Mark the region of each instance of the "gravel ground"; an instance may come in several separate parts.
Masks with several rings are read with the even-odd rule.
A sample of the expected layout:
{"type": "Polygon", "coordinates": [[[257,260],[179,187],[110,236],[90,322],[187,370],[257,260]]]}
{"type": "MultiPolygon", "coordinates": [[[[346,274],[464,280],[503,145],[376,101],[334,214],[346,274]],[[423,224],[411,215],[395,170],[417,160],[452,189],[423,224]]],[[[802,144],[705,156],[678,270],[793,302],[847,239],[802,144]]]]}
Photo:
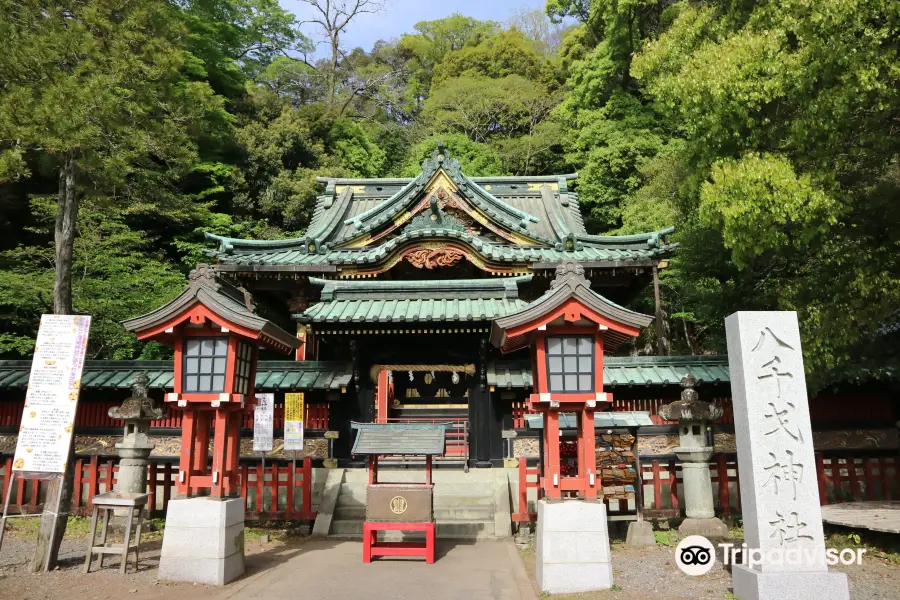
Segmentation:
{"type": "MultiPolygon", "coordinates": [[[[28,529],[8,531],[0,555],[0,600],[119,600],[123,598],[141,600],[198,599],[219,596],[228,590],[200,585],[161,582],[157,578],[161,534],[153,533],[142,539],[140,567],[137,572],[130,571],[123,578],[118,571],[118,557],[107,557],[103,569],[98,569],[95,561],[90,574],[82,574],[86,542],[86,529],[83,523],[71,523],[61,549],[59,569],[49,574],[34,574],[26,570],[34,547],[35,531],[28,529]]],[[[690,577],[678,570],[674,560],[674,545],[628,551],[620,540],[614,540],[612,546],[615,590],[551,597],[569,600],[678,600],[734,599],[730,593],[731,576],[718,559],[712,572],[702,577],[690,577]]],[[[848,575],[852,600],[897,600],[900,596],[900,565],[867,554],[861,566],[835,567],[848,575]]],[[[283,561],[282,551],[304,543],[304,538],[291,537],[262,543],[252,534],[246,537],[247,575],[269,569],[283,561]]],[[[534,583],[534,555],[532,546],[521,551],[526,570],[534,583]]],[[[343,575],[341,570],[320,574],[340,580],[343,575]]],[[[372,597],[388,597],[382,591],[372,590],[372,597]]]]}
{"type": "MultiPolygon", "coordinates": [[[[33,600],[159,600],[176,598],[189,600],[203,598],[221,592],[222,588],[195,584],[163,582],[157,579],[159,556],[162,540],[161,533],[154,532],[142,537],[139,569],[135,572],[130,564],[126,576],[119,575],[120,560],[117,556],[105,556],[103,569],[99,569],[96,559],[92,562],[91,573],[82,573],[87,542],[87,532],[83,523],[71,520],[61,547],[59,568],[51,573],[30,573],[28,567],[35,544],[35,532],[30,523],[26,528],[7,531],[0,554],[0,599],[33,600]]],[[[245,545],[248,574],[264,569],[273,561],[278,561],[269,551],[284,542],[274,541],[264,544],[249,536],[245,545]]],[[[302,543],[302,539],[291,538],[292,545],[302,543]]],[[[122,541],[113,535],[110,541],[122,541]]]]}
{"type": "MultiPolygon", "coordinates": [[[[701,577],[692,577],[681,572],[675,564],[674,547],[658,546],[654,548],[636,549],[626,549],[621,541],[614,541],[611,548],[615,589],[602,592],[541,596],[571,600],[704,600],[708,599],[731,600],[735,598],[731,593],[731,573],[724,568],[720,555],[713,570],[701,577]]],[[[833,568],[848,574],[851,600],[897,600],[900,596],[900,566],[879,558],[865,556],[862,566],[842,566],[833,568]]],[[[534,583],[534,557],[533,546],[529,546],[521,552],[527,571],[534,583]]],[[[770,600],[791,600],[774,598],[770,600]]]]}

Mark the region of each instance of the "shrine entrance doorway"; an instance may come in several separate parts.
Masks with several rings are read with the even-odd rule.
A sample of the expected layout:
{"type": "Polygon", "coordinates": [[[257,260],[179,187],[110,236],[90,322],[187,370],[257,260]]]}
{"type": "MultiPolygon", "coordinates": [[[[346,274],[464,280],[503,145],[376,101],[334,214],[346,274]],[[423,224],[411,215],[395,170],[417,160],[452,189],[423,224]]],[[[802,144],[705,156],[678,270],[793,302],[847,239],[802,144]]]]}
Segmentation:
{"type": "Polygon", "coordinates": [[[467,468],[470,454],[469,449],[470,428],[469,415],[469,391],[476,373],[475,364],[393,364],[373,366],[373,378],[376,382],[376,402],[375,421],[383,423],[450,423],[446,439],[446,454],[435,461],[441,463],[452,463],[467,468]]]}

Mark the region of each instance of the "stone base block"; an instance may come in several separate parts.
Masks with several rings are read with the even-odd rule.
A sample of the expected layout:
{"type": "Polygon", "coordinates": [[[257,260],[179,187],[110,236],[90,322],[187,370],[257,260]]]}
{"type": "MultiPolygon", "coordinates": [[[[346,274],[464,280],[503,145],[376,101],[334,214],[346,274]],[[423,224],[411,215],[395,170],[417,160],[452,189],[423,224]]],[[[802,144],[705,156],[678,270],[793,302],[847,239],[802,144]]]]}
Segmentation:
{"type": "Polygon", "coordinates": [[[729,530],[723,521],[718,518],[706,518],[704,519],[686,518],[678,528],[679,534],[683,537],[687,537],[693,535],[697,535],[705,537],[713,542],[723,540],[729,538],[729,530]]]}
{"type": "Polygon", "coordinates": [[[542,499],[538,504],[538,515],[536,545],[536,578],[540,591],[548,593],[572,593],[608,589],[613,585],[613,577],[608,537],[606,507],[603,503],[595,502],[571,501],[551,502],[542,499]]]}
{"type": "Polygon", "coordinates": [[[160,559],[159,574],[160,579],[224,585],[244,573],[244,501],[240,498],[221,500],[201,498],[171,500],[169,504],[160,559]]]}
{"type": "Polygon", "coordinates": [[[836,572],[762,572],[751,569],[743,565],[735,565],[732,570],[733,584],[733,591],[738,600],[776,600],[780,599],[801,600],[850,600],[847,574],[836,572]]]}
{"type": "Polygon", "coordinates": [[[159,578],[163,580],[193,582],[211,585],[224,585],[241,576],[244,572],[245,568],[243,551],[222,559],[201,558],[188,560],[181,558],[161,557],[159,565],[159,578]]]}
{"type": "Polygon", "coordinates": [[[655,546],[656,544],[652,523],[648,521],[634,521],[629,523],[626,536],[626,547],[631,548],[655,546]]]}

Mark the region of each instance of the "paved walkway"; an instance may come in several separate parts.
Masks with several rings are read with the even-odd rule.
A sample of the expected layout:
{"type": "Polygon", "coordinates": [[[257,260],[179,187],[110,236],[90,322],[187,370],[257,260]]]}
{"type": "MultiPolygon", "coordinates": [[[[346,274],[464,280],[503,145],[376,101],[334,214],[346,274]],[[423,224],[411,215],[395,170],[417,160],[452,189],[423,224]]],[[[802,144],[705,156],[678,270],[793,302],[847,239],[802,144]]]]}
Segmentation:
{"type": "Polygon", "coordinates": [[[368,564],[362,564],[362,542],[324,539],[313,539],[297,545],[282,546],[265,553],[250,555],[247,559],[248,574],[213,596],[222,600],[271,600],[305,598],[320,600],[340,599],[389,598],[393,600],[454,600],[459,599],[536,600],[535,595],[515,546],[511,540],[437,540],[436,563],[427,566],[422,559],[379,558],[368,564]]]}
{"type": "Polygon", "coordinates": [[[828,505],[821,508],[823,521],[827,523],[857,528],[862,528],[880,532],[900,533],[900,502],[851,502],[828,505]]]}

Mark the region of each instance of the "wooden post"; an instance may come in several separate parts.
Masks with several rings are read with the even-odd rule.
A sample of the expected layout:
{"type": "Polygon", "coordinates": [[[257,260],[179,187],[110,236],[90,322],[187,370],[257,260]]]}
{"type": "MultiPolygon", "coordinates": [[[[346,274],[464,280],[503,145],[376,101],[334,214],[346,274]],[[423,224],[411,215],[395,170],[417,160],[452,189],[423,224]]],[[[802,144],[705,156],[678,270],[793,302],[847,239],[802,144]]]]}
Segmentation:
{"type": "Polygon", "coordinates": [[[224,480],[226,473],[226,449],[229,425],[229,415],[224,409],[216,409],[214,419],[215,424],[213,446],[212,471],[212,479],[211,483],[210,496],[214,498],[222,498],[224,495],[224,480]]]}
{"type": "Polygon", "coordinates": [[[662,315],[660,291],[658,270],[658,266],[655,264],[652,268],[655,306],[655,318],[657,333],[657,351],[659,356],[665,356],[665,335],[662,315]]]}
{"type": "Polygon", "coordinates": [[[546,450],[548,458],[548,463],[546,473],[548,480],[544,482],[544,486],[547,491],[547,497],[553,499],[562,499],[561,486],[560,457],[559,412],[552,410],[548,410],[544,413],[546,436],[547,434],[547,446],[546,450]]]}
{"type": "MultiPolygon", "coordinates": [[[[630,431],[634,437],[632,449],[637,477],[635,488],[635,504],[637,521],[642,523],[644,510],[643,503],[643,473],[639,455],[638,432],[638,428],[630,429],[630,431]]],[[[600,475],[598,472],[597,476],[599,480],[600,475]]]]}
{"type": "Polygon", "coordinates": [[[307,456],[303,458],[303,477],[302,500],[302,510],[305,515],[303,518],[309,518],[312,512],[311,504],[312,488],[313,483],[312,478],[312,468],[311,457],[307,456]]]}
{"type": "Polygon", "coordinates": [[[376,399],[377,423],[387,423],[389,407],[389,395],[388,372],[386,369],[381,369],[378,374],[376,392],[376,399]]]}
{"type": "Polygon", "coordinates": [[[177,487],[178,493],[186,497],[190,497],[190,481],[191,475],[194,469],[195,455],[195,441],[197,420],[195,419],[196,411],[189,407],[184,410],[182,422],[182,432],[180,456],[179,470],[177,487]]]}
{"type": "MultiPolygon", "coordinates": [[[[67,463],[64,471],[59,477],[49,481],[39,527],[37,544],[29,566],[31,572],[50,571],[56,567],[60,547],[66,528],[71,503],[74,484],[75,442],[74,434],[71,439],[67,463]]],[[[38,487],[38,482],[34,481],[33,486],[38,487]]]]}
{"type": "Polygon", "coordinates": [[[672,460],[668,464],[670,490],[671,504],[673,509],[679,508],[678,492],[677,471],[676,462],[672,460]]]}

